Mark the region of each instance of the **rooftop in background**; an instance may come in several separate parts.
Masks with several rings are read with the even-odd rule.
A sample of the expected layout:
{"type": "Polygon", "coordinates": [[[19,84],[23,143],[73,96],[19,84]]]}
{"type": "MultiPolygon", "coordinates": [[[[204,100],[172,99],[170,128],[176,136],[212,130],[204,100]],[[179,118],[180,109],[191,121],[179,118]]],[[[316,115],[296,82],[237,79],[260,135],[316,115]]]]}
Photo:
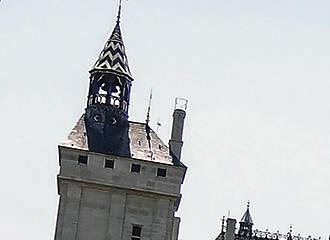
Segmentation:
{"type": "Polygon", "coordinates": [[[236,219],[227,218],[227,222],[224,216],[222,220],[221,232],[215,240],[319,240],[322,238],[314,238],[310,236],[306,237],[302,237],[300,234],[294,235],[293,232],[292,226],[291,224],[288,233],[284,234],[278,231],[275,233],[271,232],[267,229],[264,231],[256,229],[253,230],[253,223],[252,218],[250,212],[250,202],[248,202],[247,209],[239,223],[239,228],[236,227],[236,219]]]}

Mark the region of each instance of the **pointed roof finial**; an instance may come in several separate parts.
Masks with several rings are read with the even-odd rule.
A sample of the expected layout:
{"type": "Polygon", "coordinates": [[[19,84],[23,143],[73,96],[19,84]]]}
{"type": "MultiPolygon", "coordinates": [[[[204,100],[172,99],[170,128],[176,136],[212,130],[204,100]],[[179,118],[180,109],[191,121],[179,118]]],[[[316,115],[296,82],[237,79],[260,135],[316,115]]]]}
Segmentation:
{"type": "Polygon", "coordinates": [[[122,4],[122,0],[119,0],[119,5],[117,17],[117,24],[121,23],[120,22],[121,12],[122,4]]]}
{"type": "Polygon", "coordinates": [[[251,208],[250,207],[250,200],[248,200],[247,205],[247,209],[251,208]]]}

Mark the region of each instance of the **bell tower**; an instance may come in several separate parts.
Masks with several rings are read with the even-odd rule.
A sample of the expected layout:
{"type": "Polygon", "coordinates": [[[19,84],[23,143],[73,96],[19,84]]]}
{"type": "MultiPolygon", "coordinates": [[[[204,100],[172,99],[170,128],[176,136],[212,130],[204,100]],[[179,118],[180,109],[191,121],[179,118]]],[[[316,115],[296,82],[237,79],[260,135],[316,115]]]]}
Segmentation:
{"type": "Polygon", "coordinates": [[[129,67],[120,27],[121,4],[119,4],[118,17],[113,31],[98,59],[90,72],[90,83],[85,112],[80,118],[64,142],[58,146],[60,171],[57,177],[59,200],[57,220],[55,234],[55,240],[177,240],[180,220],[176,215],[181,199],[181,188],[187,167],[181,162],[181,155],[184,120],[186,113],[186,104],[183,109],[176,105],[173,116],[172,137],[168,146],[164,143],[148,124],[129,120],[128,113],[130,102],[130,93],[133,80],[129,67]]]}
{"type": "Polygon", "coordinates": [[[247,207],[247,209],[242,218],[239,224],[239,228],[238,235],[241,237],[249,238],[252,236],[252,232],[253,222],[250,212],[250,202],[248,202],[247,207]]]}
{"type": "Polygon", "coordinates": [[[133,80],[130,71],[121,32],[120,25],[121,4],[120,3],[116,24],[114,29],[110,37],[106,43],[103,50],[94,66],[90,72],[90,81],[87,105],[85,119],[91,150],[106,153],[119,154],[125,156],[130,156],[128,145],[129,143],[124,141],[127,139],[128,123],[128,113],[130,97],[131,84],[133,80]]]}

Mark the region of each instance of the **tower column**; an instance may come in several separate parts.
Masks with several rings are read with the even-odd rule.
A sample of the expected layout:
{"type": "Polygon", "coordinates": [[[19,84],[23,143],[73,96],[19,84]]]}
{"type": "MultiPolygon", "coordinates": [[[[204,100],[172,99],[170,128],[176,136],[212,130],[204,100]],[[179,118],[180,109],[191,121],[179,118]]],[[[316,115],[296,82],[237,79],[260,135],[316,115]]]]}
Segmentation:
{"type": "Polygon", "coordinates": [[[111,195],[110,211],[108,223],[109,221],[109,223],[107,235],[107,239],[116,239],[120,240],[123,239],[123,230],[125,219],[126,213],[125,215],[126,207],[127,193],[121,192],[113,192],[111,195]]]}
{"type": "Polygon", "coordinates": [[[81,195],[81,191],[82,193],[80,186],[76,183],[71,183],[71,182],[67,184],[67,190],[64,197],[66,199],[66,203],[63,207],[65,208],[60,210],[65,212],[65,214],[62,219],[63,223],[63,224],[60,229],[57,230],[61,232],[60,236],[56,235],[57,236],[56,240],[61,240],[74,239],[76,238],[79,216],[80,203],[81,195]]]}
{"type": "Polygon", "coordinates": [[[67,189],[67,184],[64,185],[60,182],[58,183],[63,185],[61,186],[59,186],[59,193],[60,197],[58,207],[57,221],[56,224],[58,227],[56,228],[55,235],[55,240],[60,240],[62,235],[63,224],[64,220],[65,212],[66,195],[67,189]]]}

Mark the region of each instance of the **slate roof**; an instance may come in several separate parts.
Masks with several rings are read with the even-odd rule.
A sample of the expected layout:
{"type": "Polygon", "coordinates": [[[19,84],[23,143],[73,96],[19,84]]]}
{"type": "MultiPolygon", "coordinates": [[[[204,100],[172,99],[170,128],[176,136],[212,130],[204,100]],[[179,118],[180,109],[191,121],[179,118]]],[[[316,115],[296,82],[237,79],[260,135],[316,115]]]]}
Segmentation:
{"type": "Polygon", "coordinates": [[[93,68],[91,71],[95,70],[99,70],[108,71],[112,72],[126,75],[132,79],[127,57],[123,40],[121,32],[119,19],[118,19],[113,31],[109,39],[108,39],[93,68]]]}
{"type": "Polygon", "coordinates": [[[248,207],[242,218],[240,222],[246,223],[253,224],[253,222],[249,209],[249,207],[248,207]]]}
{"type": "MultiPolygon", "coordinates": [[[[163,143],[163,142],[154,131],[150,128],[151,146],[151,153],[149,148],[146,130],[146,124],[144,123],[134,122],[130,121],[128,135],[130,144],[129,145],[131,156],[132,158],[172,165],[177,165],[184,166],[181,162],[173,161],[169,151],[169,147],[163,143]]],[[[68,147],[77,149],[90,151],[88,144],[86,128],[83,114],[74,127],[65,141],[60,144],[60,146],[68,147]]]]}

